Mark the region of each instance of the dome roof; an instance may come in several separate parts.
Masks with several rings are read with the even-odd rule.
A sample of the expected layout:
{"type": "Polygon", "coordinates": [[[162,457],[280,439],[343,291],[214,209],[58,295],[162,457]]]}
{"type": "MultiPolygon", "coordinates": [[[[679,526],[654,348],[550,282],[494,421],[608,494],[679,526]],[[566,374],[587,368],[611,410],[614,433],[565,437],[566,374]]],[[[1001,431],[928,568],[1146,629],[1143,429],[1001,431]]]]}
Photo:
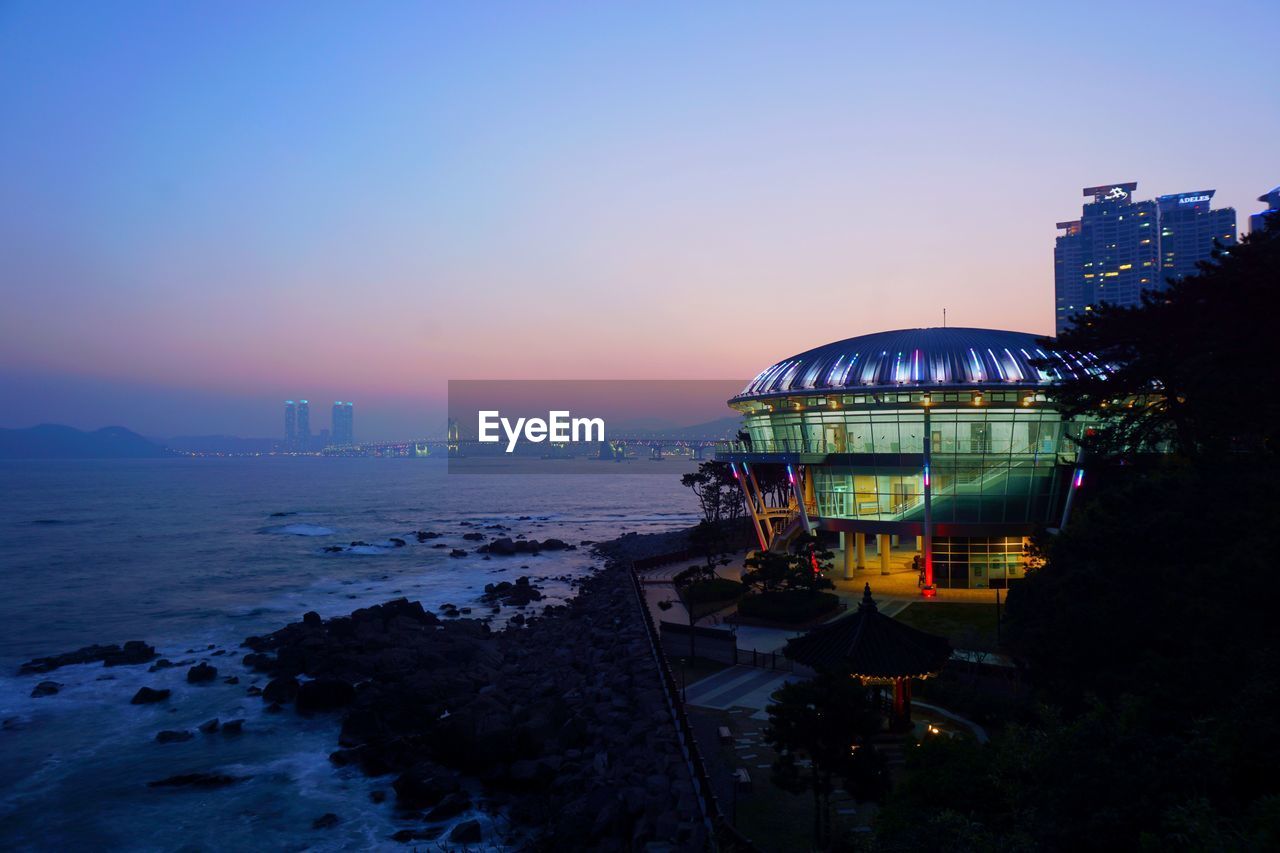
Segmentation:
{"type": "Polygon", "coordinates": [[[1056,380],[1101,371],[1101,365],[1094,356],[1051,354],[1037,344],[1039,336],[1021,332],[970,328],[936,327],[881,332],[855,337],[817,347],[774,364],[756,376],[734,400],[814,391],[865,390],[908,387],[926,389],[953,386],[997,385],[1030,386],[1047,385],[1056,380]],[[1041,371],[1031,365],[1033,359],[1049,359],[1054,366],[1041,371]]]}

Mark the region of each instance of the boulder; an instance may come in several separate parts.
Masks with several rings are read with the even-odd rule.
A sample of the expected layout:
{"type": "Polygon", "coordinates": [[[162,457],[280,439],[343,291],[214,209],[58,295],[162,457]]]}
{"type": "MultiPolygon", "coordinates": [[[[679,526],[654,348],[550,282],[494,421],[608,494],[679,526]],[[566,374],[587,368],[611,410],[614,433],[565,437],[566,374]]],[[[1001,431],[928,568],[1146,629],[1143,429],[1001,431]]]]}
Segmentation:
{"type": "Polygon", "coordinates": [[[297,696],[299,689],[299,683],[297,679],[291,676],[284,676],[271,680],[262,691],[262,697],[265,702],[278,704],[292,702],[297,696]]]}
{"type": "Polygon", "coordinates": [[[221,726],[221,732],[226,735],[238,735],[242,733],[244,720],[239,718],[225,722],[221,726]]]}
{"type": "Polygon", "coordinates": [[[192,773],[188,774],[181,774],[148,783],[148,787],[179,787],[214,788],[222,787],[243,781],[249,777],[238,777],[224,774],[204,773],[192,773]]]}
{"type": "Polygon", "coordinates": [[[407,808],[419,809],[433,807],[447,795],[456,792],[459,787],[457,779],[452,772],[431,762],[420,762],[399,775],[393,784],[398,803],[407,808]]]}
{"type": "Polygon", "coordinates": [[[457,824],[449,834],[449,840],[458,844],[475,844],[482,842],[483,834],[479,821],[472,819],[457,824]]]}
{"type": "Polygon", "coordinates": [[[210,682],[216,679],[218,670],[204,661],[189,669],[186,677],[187,683],[197,684],[210,682]]]}
{"type": "Polygon", "coordinates": [[[149,687],[143,686],[135,694],[131,700],[131,704],[139,705],[142,704],[149,704],[167,700],[171,694],[171,690],[167,689],[154,689],[149,687]]]}
{"type": "Polygon", "coordinates": [[[38,683],[33,689],[29,695],[33,698],[38,698],[57,694],[62,686],[60,683],[46,680],[38,683]]]}
{"type": "Polygon", "coordinates": [[[220,729],[220,722],[216,717],[201,724],[198,728],[200,732],[207,734],[215,733],[220,729]]]}
{"type": "Polygon", "coordinates": [[[469,795],[461,791],[447,794],[426,816],[426,820],[430,822],[442,822],[453,818],[470,809],[472,805],[469,795]]]}
{"type": "Polygon", "coordinates": [[[164,730],[157,733],[155,737],[156,742],[164,744],[165,743],[183,742],[193,739],[194,735],[190,730],[164,730]]]}
{"type": "Polygon", "coordinates": [[[335,813],[329,812],[315,819],[312,823],[312,829],[326,829],[334,827],[342,821],[335,813]]]}
{"type": "Polygon", "coordinates": [[[323,677],[302,683],[298,689],[296,699],[296,709],[300,712],[307,713],[321,711],[330,711],[345,707],[355,700],[355,689],[351,684],[340,679],[323,677]]]}
{"type": "Polygon", "coordinates": [[[314,611],[309,611],[303,615],[302,623],[309,627],[320,627],[323,623],[323,621],[318,613],[314,611]]]}

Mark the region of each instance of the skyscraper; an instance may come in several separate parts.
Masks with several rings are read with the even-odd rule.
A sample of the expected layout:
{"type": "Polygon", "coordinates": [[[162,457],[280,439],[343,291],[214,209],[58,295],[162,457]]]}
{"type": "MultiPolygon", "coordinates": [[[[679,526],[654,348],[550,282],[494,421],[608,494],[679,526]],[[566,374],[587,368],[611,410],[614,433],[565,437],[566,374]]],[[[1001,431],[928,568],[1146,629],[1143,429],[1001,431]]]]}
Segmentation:
{"type": "Polygon", "coordinates": [[[285,402],[285,419],[286,449],[292,450],[296,448],[297,442],[297,416],[296,405],[294,401],[289,400],[285,402]]]}
{"type": "Polygon", "coordinates": [[[332,411],[332,444],[340,446],[354,445],[353,416],[354,402],[335,401],[332,411]]]}
{"type": "Polygon", "coordinates": [[[1195,272],[1197,262],[1209,259],[1216,242],[1231,246],[1236,240],[1234,208],[1210,209],[1213,190],[1161,196],[1157,200],[1135,201],[1136,181],[1085,188],[1083,194],[1094,199],[1083,206],[1081,219],[1056,224],[1064,233],[1057,237],[1055,247],[1055,331],[1064,331],[1073,315],[1089,312],[1101,302],[1128,306],[1140,304],[1141,291],[1164,286],[1168,278],[1176,278],[1195,272]]]}
{"type": "Polygon", "coordinates": [[[1210,258],[1217,243],[1227,247],[1236,243],[1236,216],[1233,208],[1210,209],[1214,189],[1193,192],[1159,196],[1157,200],[1160,231],[1160,283],[1194,274],[1199,262],[1210,258]]]}
{"type": "Polygon", "coordinates": [[[1261,231],[1266,228],[1266,220],[1272,216],[1280,215],[1280,186],[1278,186],[1258,197],[1258,201],[1267,205],[1267,209],[1250,215],[1250,232],[1261,231]]]}
{"type": "Polygon", "coordinates": [[[297,413],[297,439],[298,449],[305,450],[310,449],[311,435],[309,413],[309,402],[306,400],[300,400],[298,404],[297,413]]]}

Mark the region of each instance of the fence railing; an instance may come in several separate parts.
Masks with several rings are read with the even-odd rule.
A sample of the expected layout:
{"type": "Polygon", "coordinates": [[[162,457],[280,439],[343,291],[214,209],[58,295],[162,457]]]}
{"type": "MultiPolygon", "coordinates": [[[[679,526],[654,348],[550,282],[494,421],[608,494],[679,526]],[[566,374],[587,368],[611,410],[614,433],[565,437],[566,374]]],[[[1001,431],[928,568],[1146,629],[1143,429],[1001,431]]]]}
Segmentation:
{"type": "Polygon", "coordinates": [[[743,851],[747,853],[761,852],[726,819],[720,807],[706,766],[689,721],[672,669],[661,643],[661,638],[646,602],[640,579],[633,563],[628,572],[648,637],[651,650],[657,664],[665,697],[675,723],[680,746],[692,779],[695,797],[699,804],[710,847],[714,850],[743,851]]]}

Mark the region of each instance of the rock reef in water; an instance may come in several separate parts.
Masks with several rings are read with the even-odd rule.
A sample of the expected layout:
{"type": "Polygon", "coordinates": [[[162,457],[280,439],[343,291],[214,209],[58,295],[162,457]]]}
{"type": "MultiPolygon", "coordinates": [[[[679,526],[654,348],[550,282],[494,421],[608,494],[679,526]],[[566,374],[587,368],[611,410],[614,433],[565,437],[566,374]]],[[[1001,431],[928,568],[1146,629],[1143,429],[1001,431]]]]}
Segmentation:
{"type": "Polygon", "coordinates": [[[156,658],[156,649],[139,639],[124,643],[123,647],[116,644],[87,646],[72,652],[33,659],[21,665],[20,674],[48,673],[62,666],[97,662],[101,662],[106,666],[129,665],[147,663],[156,658]]]}
{"type": "MultiPolygon", "coordinates": [[[[398,803],[434,823],[463,814],[472,804],[458,782],[461,775],[481,781],[491,806],[505,806],[516,835],[535,838],[537,847],[612,850],[643,848],[648,843],[693,849],[702,848],[697,806],[627,569],[612,564],[584,582],[576,599],[527,620],[523,630],[494,633],[481,621],[457,617],[447,621],[402,598],[322,622],[314,616],[264,637],[248,638],[245,664],[273,678],[264,693],[303,712],[341,710],[342,722],[333,764],[356,765],[369,775],[392,777],[398,803]]],[[[450,831],[450,842],[500,844],[511,839],[487,838],[480,822],[467,820],[450,831]]],[[[427,828],[397,834],[407,841],[438,837],[438,830],[427,828]]],[[[536,590],[525,580],[504,588],[536,590]]]]}

